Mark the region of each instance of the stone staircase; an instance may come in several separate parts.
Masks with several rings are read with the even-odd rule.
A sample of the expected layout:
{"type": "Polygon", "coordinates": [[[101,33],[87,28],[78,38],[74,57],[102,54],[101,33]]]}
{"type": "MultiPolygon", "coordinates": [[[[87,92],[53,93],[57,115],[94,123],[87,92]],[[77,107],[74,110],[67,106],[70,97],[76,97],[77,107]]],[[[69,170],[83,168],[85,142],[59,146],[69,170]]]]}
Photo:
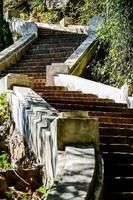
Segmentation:
{"type": "Polygon", "coordinates": [[[84,40],[87,36],[83,34],[72,33],[63,31],[58,31],[47,29],[39,29],[39,34],[38,39],[31,47],[23,57],[17,64],[12,66],[5,72],[5,71],[1,72],[0,77],[4,76],[8,73],[25,74],[34,79],[35,88],[39,88],[37,89],[43,88],[46,82],[46,65],[50,65],[52,63],[61,63],[65,61],[73,52],[84,40]]]}
{"type": "MultiPolygon", "coordinates": [[[[81,110],[88,111],[88,116],[95,117],[99,118],[100,134],[100,147],[104,161],[105,168],[104,195],[104,199],[115,200],[128,200],[133,199],[133,109],[128,109],[126,105],[121,103],[116,103],[111,100],[105,99],[100,99],[94,95],[88,94],[83,94],[79,92],[57,91],[53,93],[49,91],[45,97],[48,102],[59,111],[77,111],[81,110]]],[[[45,93],[42,93],[43,98],[44,97],[45,93]]]]}
{"type": "Polygon", "coordinates": [[[133,118],[133,109],[128,109],[126,104],[116,103],[112,100],[99,98],[95,95],[91,94],[84,94],[79,91],[68,91],[63,87],[49,86],[45,86],[46,80],[46,65],[50,65],[52,63],[61,63],[65,61],[80,44],[86,37],[86,35],[70,33],[46,29],[39,29],[39,37],[37,41],[33,44],[27,53],[17,64],[9,68],[8,68],[6,72],[1,72],[0,76],[2,77],[9,73],[26,74],[30,77],[34,77],[35,88],[34,90],[39,94],[49,103],[55,108],[60,111],[88,111],[88,116],[95,117],[99,118],[100,134],[100,146],[105,166],[105,179],[104,200],[128,200],[133,199],[133,124],[132,126],[133,118]]]}

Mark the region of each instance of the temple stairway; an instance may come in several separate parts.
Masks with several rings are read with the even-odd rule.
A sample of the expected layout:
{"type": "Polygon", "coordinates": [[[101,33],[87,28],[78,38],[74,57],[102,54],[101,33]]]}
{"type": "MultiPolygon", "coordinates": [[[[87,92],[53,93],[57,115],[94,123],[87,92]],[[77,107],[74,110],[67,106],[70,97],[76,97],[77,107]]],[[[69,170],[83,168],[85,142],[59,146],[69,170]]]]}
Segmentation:
{"type": "Polygon", "coordinates": [[[101,99],[94,95],[90,94],[84,94],[80,92],[64,91],[54,90],[54,92],[46,91],[40,94],[54,107],[58,110],[66,112],[67,111],[88,111],[88,116],[92,117],[96,117],[99,119],[100,135],[100,148],[101,150],[105,168],[104,193],[104,200],[128,200],[133,199],[133,109],[128,109],[126,104],[116,103],[112,100],[106,99],[101,99]]]}
{"type": "Polygon", "coordinates": [[[25,74],[34,79],[35,88],[39,89],[44,87],[46,82],[46,65],[50,65],[52,63],[63,63],[74,51],[86,38],[87,37],[85,34],[81,34],[73,33],[62,31],[46,29],[39,29],[38,32],[38,39],[31,47],[17,64],[14,65],[9,68],[8,68],[6,72],[4,71],[0,73],[0,77],[4,76],[8,73],[25,74]]]}
{"type": "Polygon", "coordinates": [[[105,166],[104,200],[128,200],[133,199],[133,109],[128,109],[126,104],[116,103],[112,100],[106,99],[99,99],[96,95],[88,94],[84,94],[78,91],[68,91],[63,87],[49,86],[45,86],[46,80],[46,65],[50,65],[52,63],[61,63],[65,61],[86,37],[85,35],[80,34],[69,33],[45,29],[39,29],[39,37],[37,41],[33,44],[27,53],[17,64],[7,69],[7,71],[1,73],[0,76],[2,77],[9,73],[13,73],[26,74],[30,77],[34,77],[35,88],[34,90],[44,98],[48,102],[55,108],[60,111],[75,111],[79,110],[84,111],[88,111],[88,116],[93,117],[99,118],[100,134],[100,146],[105,166]]]}

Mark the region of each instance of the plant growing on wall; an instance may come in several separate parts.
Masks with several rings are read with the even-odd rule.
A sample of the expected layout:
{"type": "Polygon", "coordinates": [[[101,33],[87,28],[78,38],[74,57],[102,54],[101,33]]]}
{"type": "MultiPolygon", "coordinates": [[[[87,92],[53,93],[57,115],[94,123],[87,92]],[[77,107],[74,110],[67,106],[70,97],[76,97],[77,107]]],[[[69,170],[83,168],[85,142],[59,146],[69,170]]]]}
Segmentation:
{"type": "Polygon", "coordinates": [[[2,94],[1,96],[0,94],[0,124],[1,126],[3,122],[4,123],[5,120],[9,119],[10,115],[9,110],[9,105],[8,101],[6,97],[6,94],[2,94]]]}

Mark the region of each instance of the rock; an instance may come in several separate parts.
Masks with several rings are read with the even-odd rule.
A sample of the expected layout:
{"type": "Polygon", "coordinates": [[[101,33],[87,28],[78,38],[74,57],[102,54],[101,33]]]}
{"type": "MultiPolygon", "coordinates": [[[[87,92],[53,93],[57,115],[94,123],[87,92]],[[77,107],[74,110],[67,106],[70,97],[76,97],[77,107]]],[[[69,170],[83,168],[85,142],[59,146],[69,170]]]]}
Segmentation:
{"type": "Polygon", "coordinates": [[[6,192],[8,187],[7,184],[5,177],[4,177],[0,175],[0,192],[4,192],[2,193],[6,192]]]}
{"type": "Polygon", "coordinates": [[[46,5],[48,10],[53,9],[59,8],[60,7],[64,7],[68,4],[70,0],[46,0],[46,5]]]}
{"type": "MultiPolygon", "coordinates": [[[[37,189],[38,187],[42,185],[42,178],[41,167],[39,166],[36,167],[28,169],[0,169],[0,173],[3,178],[4,176],[4,180],[5,179],[8,186],[14,186],[15,188],[16,189],[20,191],[24,191],[24,193],[27,189],[27,187],[33,190],[33,191],[37,189]]],[[[1,187],[1,183],[0,181],[0,185],[1,187]]]]}
{"type": "Polygon", "coordinates": [[[11,157],[11,163],[14,168],[18,162],[19,164],[20,162],[25,156],[25,149],[23,137],[21,133],[16,129],[15,129],[12,134],[10,138],[9,145],[11,157]]]}

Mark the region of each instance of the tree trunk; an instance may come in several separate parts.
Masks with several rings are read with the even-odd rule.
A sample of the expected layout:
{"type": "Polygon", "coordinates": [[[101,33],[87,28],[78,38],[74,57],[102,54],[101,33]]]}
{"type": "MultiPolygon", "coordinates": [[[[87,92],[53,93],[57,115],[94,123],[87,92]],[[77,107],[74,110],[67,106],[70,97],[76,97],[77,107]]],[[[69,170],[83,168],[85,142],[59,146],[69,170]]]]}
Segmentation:
{"type": "Polygon", "coordinates": [[[2,31],[4,21],[3,16],[3,0],[0,0],[0,51],[4,49],[4,40],[3,29],[2,31]]]}

